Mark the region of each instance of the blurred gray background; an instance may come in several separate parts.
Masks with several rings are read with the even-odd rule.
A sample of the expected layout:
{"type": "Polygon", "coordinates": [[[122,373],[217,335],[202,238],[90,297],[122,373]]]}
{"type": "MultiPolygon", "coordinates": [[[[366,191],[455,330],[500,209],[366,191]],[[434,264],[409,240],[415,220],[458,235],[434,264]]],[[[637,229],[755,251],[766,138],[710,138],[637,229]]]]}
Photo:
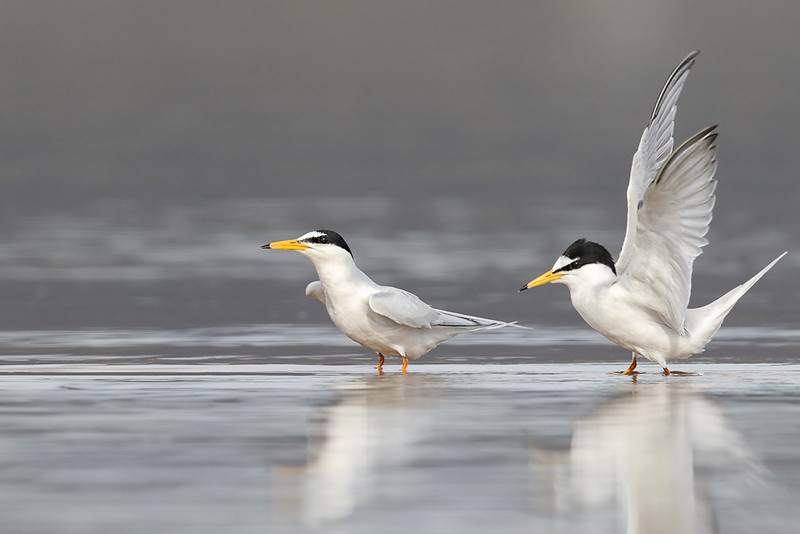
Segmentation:
{"type": "Polygon", "coordinates": [[[581,325],[563,287],[547,287],[518,296],[515,289],[547,269],[572,240],[584,236],[603,242],[616,256],[624,234],[625,196],[630,160],[661,86],[673,67],[693,48],[702,51],[681,98],[675,131],[678,142],[709,124],[720,123],[717,207],[706,253],[697,261],[693,304],[702,304],[742,281],[784,250],[794,251],[737,306],[730,323],[797,326],[800,261],[800,166],[797,159],[800,136],[800,3],[794,1],[612,2],[357,2],[73,1],[0,1],[0,329],[30,329],[126,326],[328,322],[323,310],[301,292],[314,275],[310,262],[294,254],[261,252],[259,245],[319,228],[334,228],[347,238],[360,266],[378,282],[403,286],[437,307],[543,325],[581,325]]]}

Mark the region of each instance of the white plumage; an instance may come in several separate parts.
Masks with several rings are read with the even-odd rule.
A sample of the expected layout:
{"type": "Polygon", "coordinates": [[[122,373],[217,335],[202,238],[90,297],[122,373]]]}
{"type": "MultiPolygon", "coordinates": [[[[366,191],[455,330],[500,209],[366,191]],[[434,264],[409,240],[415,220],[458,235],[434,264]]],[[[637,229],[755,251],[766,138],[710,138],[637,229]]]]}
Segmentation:
{"type": "Polygon", "coordinates": [[[382,370],[384,355],[402,357],[404,373],[409,359],[415,359],[425,354],[444,341],[462,333],[506,326],[510,323],[466,315],[433,308],[411,293],[397,288],[376,284],[355,265],[351,251],[341,236],[329,229],[310,232],[296,239],[271,243],[262,248],[299,251],[312,261],[320,278],[306,286],[306,295],[324,304],[332,321],[346,336],[379,354],[378,370],[382,370]]]}
{"type": "Polygon", "coordinates": [[[665,84],[633,158],[630,180],[627,192],[628,204],[627,228],[619,260],[615,263],[606,249],[595,243],[579,240],[571,245],[548,272],[522,287],[526,289],[549,282],[563,283],[568,286],[574,307],[589,325],[612,341],[632,351],[634,359],[625,374],[634,372],[637,354],[658,363],[668,375],[667,359],[684,358],[702,351],[740,297],[783,256],[785,252],[752,278],[706,306],[688,310],[693,262],[705,244],[715,199],[716,145],[716,125],[703,129],[673,151],[673,129],[678,97],[698,53],[693,52],[680,63],[665,84]]]}

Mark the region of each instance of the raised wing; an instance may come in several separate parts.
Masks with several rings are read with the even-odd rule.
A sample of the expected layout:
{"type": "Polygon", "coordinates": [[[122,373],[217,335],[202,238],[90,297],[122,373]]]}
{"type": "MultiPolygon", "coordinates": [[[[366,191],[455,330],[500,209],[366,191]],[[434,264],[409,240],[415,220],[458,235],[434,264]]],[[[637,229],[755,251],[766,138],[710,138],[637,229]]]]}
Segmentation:
{"type": "Polygon", "coordinates": [[[642,305],[649,308],[678,333],[684,334],[684,320],[691,290],[691,275],[693,262],[707,242],[705,238],[711,220],[716,182],[713,178],[716,170],[716,126],[711,126],[699,132],[674,151],[648,187],[638,208],[638,220],[631,255],[626,269],[618,272],[620,280],[642,305]]]}
{"type": "Polygon", "coordinates": [[[642,135],[637,151],[633,157],[629,185],[627,191],[627,222],[625,238],[616,266],[618,272],[625,270],[632,254],[637,225],[638,205],[657,173],[672,151],[673,147],[673,138],[674,120],[677,108],[677,102],[689,72],[699,51],[693,51],[676,67],[666,82],[655,105],[649,121],[642,135]]]}
{"type": "Polygon", "coordinates": [[[369,306],[373,311],[400,324],[416,328],[431,328],[440,318],[440,313],[419,299],[416,295],[400,289],[384,286],[380,291],[369,297],[369,306]]]}

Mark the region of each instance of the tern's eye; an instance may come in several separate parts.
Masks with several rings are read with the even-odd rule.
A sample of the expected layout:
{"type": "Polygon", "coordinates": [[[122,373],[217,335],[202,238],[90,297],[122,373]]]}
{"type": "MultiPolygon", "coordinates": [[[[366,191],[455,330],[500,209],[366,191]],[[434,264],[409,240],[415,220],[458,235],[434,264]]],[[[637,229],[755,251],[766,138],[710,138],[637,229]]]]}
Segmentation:
{"type": "Polygon", "coordinates": [[[319,244],[330,244],[330,240],[328,236],[323,234],[315,235],[307,238],[306,242],[310,243],[319,244]]]}
{"type": "Polygon", "coordinates": [[[565,272],[576,269],[580,267],[580,261],[579,259],[571,262],[556,270],[555,272],[565,272]]]}

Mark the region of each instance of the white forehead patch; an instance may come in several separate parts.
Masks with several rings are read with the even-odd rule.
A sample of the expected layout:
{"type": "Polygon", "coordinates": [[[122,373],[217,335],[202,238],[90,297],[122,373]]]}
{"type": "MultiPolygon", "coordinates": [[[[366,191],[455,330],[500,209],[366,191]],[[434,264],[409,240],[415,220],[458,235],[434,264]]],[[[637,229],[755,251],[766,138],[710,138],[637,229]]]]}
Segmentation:
{"type": "Polygon", "coordinates": [[[324,235],[324,234],[318,231],[311,231],[297,238],[297,241],[304,241],[309,240],[316,237],[320,237],[324,235]]]}
{"type": "Polygon", "coordinates": [[[553,272],[575,261],[575,258],[569,258],[562,255],[558,259],[553,266],[551,270],[553,272]]]}

